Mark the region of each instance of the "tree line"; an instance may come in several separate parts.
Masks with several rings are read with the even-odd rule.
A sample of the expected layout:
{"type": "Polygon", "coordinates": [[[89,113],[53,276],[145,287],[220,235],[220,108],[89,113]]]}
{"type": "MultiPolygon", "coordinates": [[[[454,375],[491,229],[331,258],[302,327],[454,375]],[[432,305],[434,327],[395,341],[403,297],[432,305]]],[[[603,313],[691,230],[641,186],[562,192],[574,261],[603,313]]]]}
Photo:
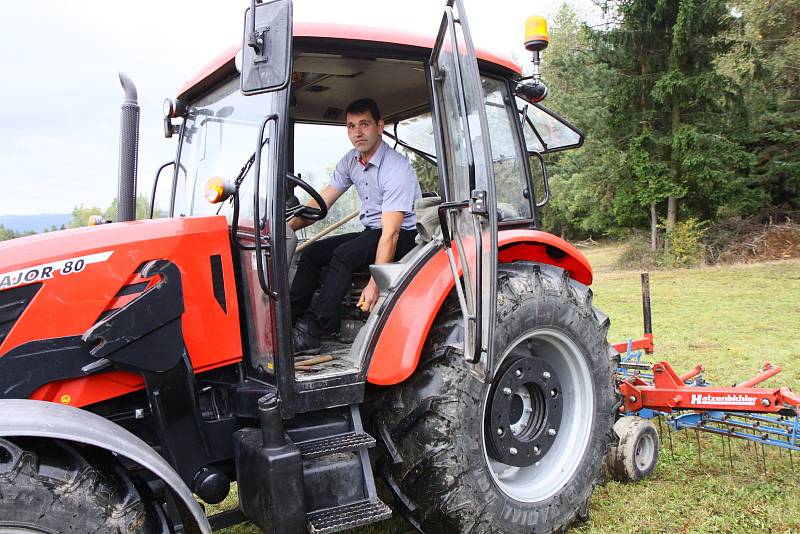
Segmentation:
{"type": "MultiPolygon", "coordinates": [[[[116,197],[109,206],[104,209],[94,206],[84,206],[83,204],[74,207],[71,213],[72,217],[70,221],[65,225],[58,227],[54,225],[43,231],[48,232],[73,228],[88,226],[91,216],[99,216],[105,221],[112,221],[116,220],[117,208],[118,202],[116,197]]],[[[144,219],[148,218],[150,201],[145,195],[138,195],[136,201],[136,219],[144,219]]],[[[35,234],[37,232],[31,231],[15,231],[0,224],[0,241],[8,240],[35,234]]],[[[156,216],[159,216],[160,210],[156,205],[156,216]]]]}
{"type": "Polygon", "coordinates": [[[800,24],[800,2],[794,0],[597,0],[605,15],[605,23],[594,28],[581,20],[572,8],[564,4],[551,22],[550,44],[543,61],[551,95],[545,103],[583,129],[587,137],[583,149],[556,156],[550,163],[552,199],[544,217],[547,229],[574,237],[589,235],[619,235],[631,229],[649,229],[652,249],[665,245],[678,220],[715,221],[733,217],[748,217],[770,212],[796,212],[800,207],[800,24]]]}

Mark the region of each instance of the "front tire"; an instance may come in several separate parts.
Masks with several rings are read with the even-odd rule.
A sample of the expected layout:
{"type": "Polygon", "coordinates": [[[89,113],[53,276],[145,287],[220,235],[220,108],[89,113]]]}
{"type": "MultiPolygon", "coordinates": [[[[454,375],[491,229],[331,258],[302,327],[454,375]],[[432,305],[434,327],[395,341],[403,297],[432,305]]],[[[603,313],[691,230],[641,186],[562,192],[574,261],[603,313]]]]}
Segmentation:
{"type": "Polygon", "coordinates": [[[460,350],[463,333],[459,308],[453,299],[447,302],[429,336],[416,375],[386,395],[383,421],[394,445],[394,464],[389,467],[390,485],[399,488],[417,509],[413,518],[429,533],[546,533],[563,531],[576,520],[588,517],[588,501],[595,485],[602,481],[604,460],[611,435],[615,400],[613,380],[617,357],[605,341],[609,320],[592,306],[590,289],[570,279],[562,269],[543,264],[517,263],[498,267],[497,320],[494,333],[495,353],[498,369],[492,384],[483,384],[471,374],[460,350]]]}
{"type": "Polygon", "coordinates": [[[91,465],[86,457],[74,447],[62,441],[24,438],[0,439],[0,533],[114,533],[119,534],[160,532],[150,521],[146,508],[131,480],[114,459],[99,455],[91,465]]]}

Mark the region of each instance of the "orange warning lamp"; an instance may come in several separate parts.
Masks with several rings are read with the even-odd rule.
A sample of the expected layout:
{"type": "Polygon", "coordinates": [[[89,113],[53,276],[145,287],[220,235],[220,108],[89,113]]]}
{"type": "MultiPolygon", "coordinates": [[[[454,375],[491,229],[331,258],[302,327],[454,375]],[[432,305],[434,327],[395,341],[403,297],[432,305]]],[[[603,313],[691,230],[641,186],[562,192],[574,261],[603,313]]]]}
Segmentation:
{"type": "Polygon", "coordinates": [[[525,39],[524,46],[527,50],[535,53],[543,50],[549,45],[549,36],[547,28],[547,22],[545,18],[540,16],[531,16],[526,20],[525,27],[525,39]]]}
{"type": "Polygon", "coordinates": [[[549,45],[549,36],[547,28],[547,22],[545,18],[540,16],[531,16],[526,20],[525,27],[525,34],[524,47],[533,54],[532,63],[532,73],[530,76],[520,79],[515,90],[516,94],[530,103],[534,103],[542,101],[547,96],[547,86],[543,82],[540,68],[541,64],[541,52],[549,45]]]}
{"type": "Polygon", "coordinates": [[[219,176],[213,176],[206,181],[204,192],[204,196],[208,202],[214,204],[222,202],[228,199],[235,191],[233,184],[219,176]]]}

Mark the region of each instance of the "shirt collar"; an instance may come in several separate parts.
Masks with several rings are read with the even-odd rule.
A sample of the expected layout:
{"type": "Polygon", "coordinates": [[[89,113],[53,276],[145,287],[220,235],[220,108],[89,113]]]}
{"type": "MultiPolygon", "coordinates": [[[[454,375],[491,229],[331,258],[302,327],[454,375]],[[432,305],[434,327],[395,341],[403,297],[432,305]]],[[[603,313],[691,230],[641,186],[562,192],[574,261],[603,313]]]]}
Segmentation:
{"type": "MultiPolygon", "coordinates": [[[[381,167],[380,166],[385,156],[388,145],[382,139],[379,144],[378,148],[368,163],[363,167],[367,168],[371,166],[381,167]]],[[[361,158],[360,154],[356,149],[354,157],[355,157],[357,163],[361,164],[361,158]]]]}

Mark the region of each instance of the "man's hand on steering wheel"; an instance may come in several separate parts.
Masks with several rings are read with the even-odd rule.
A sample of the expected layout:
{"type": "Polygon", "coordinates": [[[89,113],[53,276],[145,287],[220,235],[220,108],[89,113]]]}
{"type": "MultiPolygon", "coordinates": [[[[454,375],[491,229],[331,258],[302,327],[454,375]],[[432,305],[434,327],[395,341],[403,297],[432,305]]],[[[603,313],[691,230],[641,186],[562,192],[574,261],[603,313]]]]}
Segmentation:
{"type": "Polygon", "coordinates": [[[318,207],[303,205],[298,205],[286,209],[286,221],[290,220],[295,217],[300,217],[312,221],[317,221],[325,218],[328,211],[328,206],[322,196],[309,184],[301,179],[301,178],[290,173],[287,173],[287,181],[299,187],[309,195],[313,201],[317,203],[318,207]]]}

